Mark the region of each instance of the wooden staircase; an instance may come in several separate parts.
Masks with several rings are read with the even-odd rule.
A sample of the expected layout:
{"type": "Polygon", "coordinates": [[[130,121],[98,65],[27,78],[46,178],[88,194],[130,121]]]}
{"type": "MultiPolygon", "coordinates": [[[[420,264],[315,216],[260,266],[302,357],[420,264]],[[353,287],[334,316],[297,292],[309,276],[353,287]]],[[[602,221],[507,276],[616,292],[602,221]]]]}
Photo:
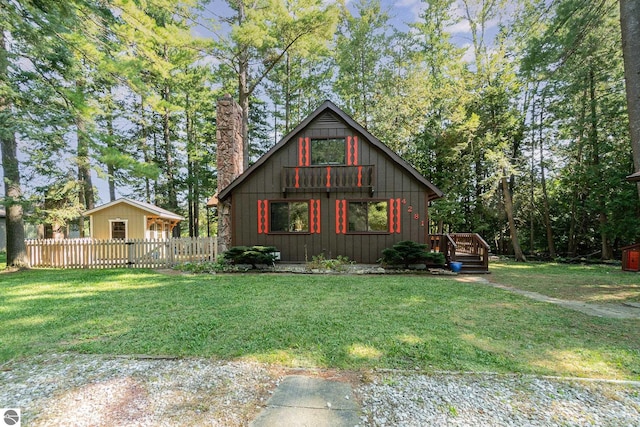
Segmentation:
{"type": "Polygon", "coordinates": [[[477,233],[450,233],[452,234],[434,235],[430,235],[431,250],[444,253],[447,263],[454,261],[461,262],[462,264],[461,274],[489,274],[488,264],[489,246],[477,233]]]}
{"type": "Polygon", "coordinates": [[[485,274],[489,273],[488,264],[486,267],[480,255],[466,254],[462,253],[460,254],[456,254],[456,258],[455,261],[462,263],[461,274],[485,274]]]}

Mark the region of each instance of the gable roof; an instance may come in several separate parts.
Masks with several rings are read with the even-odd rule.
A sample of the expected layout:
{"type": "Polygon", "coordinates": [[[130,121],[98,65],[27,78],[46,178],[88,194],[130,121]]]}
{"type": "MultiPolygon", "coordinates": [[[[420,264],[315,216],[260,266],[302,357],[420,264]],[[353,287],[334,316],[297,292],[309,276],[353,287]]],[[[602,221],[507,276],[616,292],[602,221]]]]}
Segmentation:
{"type": "Polygon", "coordinates": [[[218,199],[223,200],[227,198],[235,188],[251,175],[253,171],[257,169],[261,166],[276,152],[288,143],[292,138],[306,127],[314,120],[327,111],[334,113],[348,125],[364,136],[371,144],[382,151],[395,162],[402,167],[419,182],[434,193],[427,198],[433,200],[443,196],[443,192],[434,185],[423,176],[412,166],[382,142],[371,134],[352,118],[330,101],[326,101],[283,138],[257,161],[230,184],[218,194],[218,199]]]}
{"type": "Polygon", "coordinates": [[[177,220],[183,221],[184,217],[149,203],[142,202],[126,198],[121,198],[86,211],[83,214],[84,216],[89,215],[101,210],[123,203],[127,204],[153,214],[161,218],[177,220]]]}

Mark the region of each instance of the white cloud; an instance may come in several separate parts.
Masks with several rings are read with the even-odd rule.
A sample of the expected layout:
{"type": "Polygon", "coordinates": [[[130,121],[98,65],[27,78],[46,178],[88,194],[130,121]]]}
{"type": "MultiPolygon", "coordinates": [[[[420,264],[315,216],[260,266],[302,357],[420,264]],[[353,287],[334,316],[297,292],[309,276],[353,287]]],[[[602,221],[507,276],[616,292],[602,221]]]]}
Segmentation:
{"type": "Polygon", "coordinates": [[[463,62],[468,63],[473,63],[475,60],[475,53],[473,45],[470,43],[466,43],[461,47],[465,49],[466,49],[464,54],[461,58],[463,62]]]}
{"type": "Polygon", "coordinates": [[[397,7],[399,7],[403,8],[412,6],[421,1],[417,0],[400,0],[395,3],[396,8],[397,7]]]}
{"type": "Polygon", "coordinates": [[[398,8],[407,9],[411,16],[406,22],[413,22],[417,21],[422,12],[428,7],[427,3],[420,0],[399,0],[394,3],[394,8],[398,8]]]}
{"type": "Polygon", "coordinates": [[[446,28],[445,27],[445,31],[451,34],[468,33],[470,32],[470,26],[468,21],[466,20],[462,20],[452,25],[446,28]]]}

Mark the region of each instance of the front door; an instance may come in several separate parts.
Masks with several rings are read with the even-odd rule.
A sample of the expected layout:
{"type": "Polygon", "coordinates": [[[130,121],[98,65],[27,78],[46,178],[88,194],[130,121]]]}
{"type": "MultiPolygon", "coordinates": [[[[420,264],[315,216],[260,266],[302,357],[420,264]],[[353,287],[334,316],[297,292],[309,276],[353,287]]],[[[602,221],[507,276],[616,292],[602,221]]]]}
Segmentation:
{"type": "Polygon", "coordinates": [[[627,269],[632,270],[636,271],[640,270],[640,250],[630,250],[628,254],[628,262],[627,269]]]}

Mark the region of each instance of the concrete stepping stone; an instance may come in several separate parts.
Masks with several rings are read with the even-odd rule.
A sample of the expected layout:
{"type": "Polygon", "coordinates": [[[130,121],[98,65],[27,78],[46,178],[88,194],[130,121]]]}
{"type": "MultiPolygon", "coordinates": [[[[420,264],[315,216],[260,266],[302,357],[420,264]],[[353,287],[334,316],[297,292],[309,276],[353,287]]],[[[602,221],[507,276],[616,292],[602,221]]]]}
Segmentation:
{"type": "Polygon", "coordinates": [[[267,406],[249,426],[254,427],[270,427],[274,426],[285,427],[353,427],[358,425],[360,408],[355,400],[351,386],[347,383],[297,375],[285,377],[267,402],[267,406]]]}

